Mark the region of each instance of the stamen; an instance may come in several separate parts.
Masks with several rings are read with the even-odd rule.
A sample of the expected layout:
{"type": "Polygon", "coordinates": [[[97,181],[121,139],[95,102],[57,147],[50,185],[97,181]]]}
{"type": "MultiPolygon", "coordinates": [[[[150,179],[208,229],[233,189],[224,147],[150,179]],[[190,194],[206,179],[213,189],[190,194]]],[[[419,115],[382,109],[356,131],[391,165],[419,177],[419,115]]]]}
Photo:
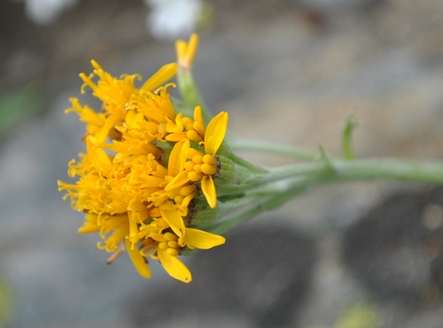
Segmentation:
{"type": "Polygon", "coordinates": [[[121,254],[125,251],[125,247],[124,244],[121,244],[119,248],[118,248],[116,252],[115,252],[107,259],[106,264],[109,265],[113,263],[120,255],[121,254]]]}

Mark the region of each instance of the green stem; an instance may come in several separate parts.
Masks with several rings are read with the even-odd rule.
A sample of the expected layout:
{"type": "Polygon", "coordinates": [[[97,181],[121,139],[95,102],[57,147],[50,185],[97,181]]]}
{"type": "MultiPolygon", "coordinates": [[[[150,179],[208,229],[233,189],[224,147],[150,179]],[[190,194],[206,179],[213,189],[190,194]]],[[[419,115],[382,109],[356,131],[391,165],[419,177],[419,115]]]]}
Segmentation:
{"type": "MultiPolygon", "coordinates": [[[[339,180],[359,180],[386,179],[424,183],[443,184],[443,164],[426,162],[422,163],[414,162],[408,162],[391,159],[371,159],[367,160],[329,160],[329,169],[334,176],[339,180]]],[[[324,166],[320,163],[316,165],[319,171],[324,170],[324,166]]],[[[297,171],[295,166],[291,169],[297,171]]],[[[314,165],[312,168],[315,171],[314,165]]],[[[289,174],[290,168],[287,173],[289,174]]]]}
{"type": "Polygon", "coordinates": [[[202,110],[203,118],[206,124],[212,119],[212,115],[207,109],[205,105],[202,97],[195,82],[191,70],[184,70],[180,68],[179,69],[176,76],[177,78],[179,89],[183,99],[187,104],[193,108],[197,106],[201,106],[202,110]]]}
{"type": "MultiPolygon", "coordinates": [[[[224,220],[212,224],[201,226],[203,230],[216,234],[223,234],[242,223],[262,212],[274,209],[279,207],[312,187],[328,183],[342,181],[376,179],[387,179],[426,183],[443,184],[443,163],[415,163],[389,159],[353,160],[332,160],[325,158],[314,163],[301,164],[272,169],[266,174],[253,183],[248,184],[243,193],[243,197],[236,199],[228,200],[221,208],[220,213],[224,220]]],[[[235,192],[241,193],[240,186],[236,186],[235,192]]],[[[193,252],[189,250],[183,252],[183,255],[188,255],[193,252]]]]}
{"type": "Polygon", "coordinates": [[[246,221],[259,213],[277,208],[289,201],[299,194],[306,190],[306,186],[301,186],[296,184],[281,194],[275,194],[260,198],[255,201],[250,202],[249,206],[242,208],[234,215],[227,219],[209,226],[205,226],[203,230],[216,234],[223,234],[238,225],[246,221]]]}
{"type": "MultiPolygon", "coordinates": [[[[424,183],[443,184],[443,163],[413,163],[390,159],[372,159],[370,160],[329,160],[327,164],[320,162],[295,165],[273,169],[258,183],[248,184],[244,200],[234,205],[242,207],[237,211],[233,211],[234,207],[230,209],[231,216],[224,220],[209,226],[205,226],[205,230],[218,234],[222,234],[255,215],[265,211],[277,208],[301,193],[314,186],[323,185],[327,183],[343,181],[360,180],[385,179],[424,183]]],[[[242,188],[237,187],[237,191],[242,188]]]]}
{"type": "Polygon", "coordinates": [[[427,162],[423,163],[406,162],[397,160],[389,159],[349,160],[335,160],[329,159],[308,163],[304,163],[269,169],[269,174],[258,175],[243,184],[225,185],[217,187],[217,192],[221,195],[236,193],[241,193],[271,183],[282,180],[298,177],[308,177],[330,182],[331,180],[340,181],[385,179],[424,183],[443,184],[443,163],[431,163],[427,162]]]}
{"type": "Polygon", "coordinates": [[[229,158],[232,162],[244,168],[248,171],[252,173],[263,174],[268,173],[268,169],[267,169],[263,167],[249,162],[238,156],[234,153],[231,150],[227,142],[223,142],[219,149],[217,153],[220,157],[224,156],[229,158]]]}
{"type": "Polygon", "coordinates": [[[297,176],[310,175],[321,177],[329,181],[332,179],[336,181],[355,180],[365,180],[384,179],[424,183],[439,184],[443,184],[443,164],[426,162],[422,163],[401,161],[392,159],[347,160],[331,160],[329,159],[327,163],[321,162],[301,164],[272,169],[269,175],[264,178],[269,181],[281,180],[297,176]]]}
{"type": "Polygon", "coordinates": [[[294,147],[266,142],[260,142],[234,137],[228,140],[230,147],[234,150],[240,150],[255,151],[286,156],[298,159],[311,161],[319,159],[320,156],[318,152],[314,152],[301,148],[294,147]]]}

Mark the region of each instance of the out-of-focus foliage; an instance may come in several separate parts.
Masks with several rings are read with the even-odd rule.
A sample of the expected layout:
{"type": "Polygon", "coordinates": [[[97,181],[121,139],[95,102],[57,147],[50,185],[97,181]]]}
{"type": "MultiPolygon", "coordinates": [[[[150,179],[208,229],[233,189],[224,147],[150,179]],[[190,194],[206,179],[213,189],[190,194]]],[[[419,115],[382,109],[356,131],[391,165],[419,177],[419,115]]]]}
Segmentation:
{"type": "Polygon", "coordinates": [[[11,297],[10,287],[8,285],[5,281],[0,279],[0,327],[3,327],[7,322],[10,316],[12,306],[11,297]]]}
{"type": "Polygon", "coordinates": [[[358,303],[353,305],[346,308],[341,315],[334,328],[377,328],[381,327],[381,319],[379,314],[374,307],[367,303],[358,303]]]}
{"type": "Polygon", "coordinates": [[[0,136],[2,136],[17,124],[19,123],[31,115],[36,113],[41,109],[42,99],[35,85],[31,84],[14,91],[7,94],[0,95],[0,136]]]}
{"type": "MultiPolygon", "coordinates": [[[[379,313],[371,304],[362,302],[351,305],[345,308],[339,316],[335,324],[329,328],[378,328],[382,327],[382,321],[381,317],[379,313]]],[[[328,328],[326,327],[319,327],[314,328],[328,328]]]]}

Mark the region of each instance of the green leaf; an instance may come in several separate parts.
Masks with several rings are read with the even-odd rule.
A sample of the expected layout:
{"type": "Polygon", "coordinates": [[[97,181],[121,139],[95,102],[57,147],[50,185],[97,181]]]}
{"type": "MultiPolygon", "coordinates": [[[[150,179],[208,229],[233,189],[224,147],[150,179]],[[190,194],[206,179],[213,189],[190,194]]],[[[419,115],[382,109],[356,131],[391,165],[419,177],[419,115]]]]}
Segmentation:
{"type": "Polygon", "coordinates": [[[354,129],[357,127],[357,123],[352,115],[349,115],[346,120],[344,130],[343,128],[342,135],[342,147],[343,155],[344,159],[350,160],[355,158],[355,157],[352,145],[352,137],[354,129]]]}

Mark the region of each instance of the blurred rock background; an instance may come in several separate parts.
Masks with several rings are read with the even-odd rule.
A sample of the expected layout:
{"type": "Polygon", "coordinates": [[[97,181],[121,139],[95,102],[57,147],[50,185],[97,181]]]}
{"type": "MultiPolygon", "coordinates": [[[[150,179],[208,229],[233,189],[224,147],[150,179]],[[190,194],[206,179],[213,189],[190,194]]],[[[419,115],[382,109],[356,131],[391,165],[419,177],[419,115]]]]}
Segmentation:
{"type": "MultiPolygon", "coordinates": [[[[107,254],[96,249],[97,236],[78,235],[76,230],[82,223],[82,215],[73,212],[57,190],[56,179],[66,179],[66,163],[83,149],[80,140],[84,129],[75,116],[62,113],[69,106],[68,97],[80,96],[79,72],[90,72],[90,59],[95,59],[112,74],[140,73],[145,79],[160,66],[175,59],[174,35],[185,37],[195,28],[202,36],[194,73],[211,111],[229,110],[231,130],[246,138],[286,143],[316,149],[320,145],[330,154],[340,154],[340,130],[348,114],[353,114],[360,124],[355,134],[355,149],[360,157],[386,156],[437,160],[441,158],[443,109],[443,2],[436,0],[322,0],[191,1],[187,10],[177,8],[178,1],[105,0],[85,1],[26,0],[0,2],[0,221],[0,319],[4,327],[82,328],[87,327],[212,327],[229,325],[235,327],[373,327],[440,328],[443,321],[441,301],[443,201],[441,191],[422,186],[385,182],[361,182],[313,190],[277,211],[262,215],[228,235],[228,244],[213,251],[198,253],[188,260],[196,281],[187,286],[171,280],[160,267],[155,267],[151,282],[140,278],[125,255],[109,267],[105,265],[107,254]]],[[[291,162],[283,157],[243,153],[249,160],[273,166],[291,162]]]]}

